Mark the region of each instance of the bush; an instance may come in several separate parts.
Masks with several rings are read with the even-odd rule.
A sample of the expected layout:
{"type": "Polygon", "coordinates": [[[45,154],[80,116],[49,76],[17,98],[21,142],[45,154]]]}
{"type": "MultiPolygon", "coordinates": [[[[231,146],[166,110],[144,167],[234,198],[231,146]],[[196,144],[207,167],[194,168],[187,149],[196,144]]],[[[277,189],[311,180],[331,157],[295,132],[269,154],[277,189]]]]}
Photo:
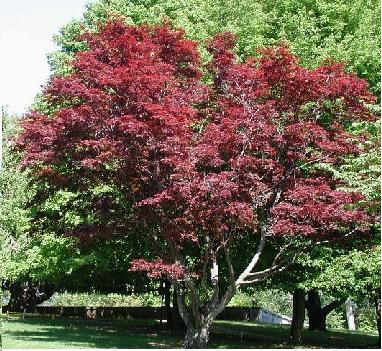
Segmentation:
{"type": "Polygon", "coordinates": [[[71,293],[65,292],[63,293],[56,293],[48,300],[42,303],[41,306],[75,307],[151,307],[158,307],[162,305],[161,297],[153,293],[136,294],[126,295],[111,293],[113,294],[102,294],[94,292],[92,293],[71,293]]]}
{"type": "Polygon", "coordinates": [[[377,331],[376,317],[376,313],[374,305],[368,301],[363,301],[365,302],[358,302],[357,304],[356,315],[356,321],[357,329],[364,332],[373,332],[377,331]]]}
{"type": "Polygon", "coordinates": [[[345,310],[344,306],[341,306],[333,311],[327,315],[326,323],[328,328],[337,329],[347,329],[348,327],[347,323],[345,310]]]}
{"type": "Polygon", "coordinates": [[[235,295],[231,301],[228,306],[250,307],[254,304],[255,306],[270,310],[270,311],[284,315],[291,316],[292,314],[292,295],[281,290],[275,289],[268,289],[264,290],[254,290],[246,292],[239,292],[235,295]]]}

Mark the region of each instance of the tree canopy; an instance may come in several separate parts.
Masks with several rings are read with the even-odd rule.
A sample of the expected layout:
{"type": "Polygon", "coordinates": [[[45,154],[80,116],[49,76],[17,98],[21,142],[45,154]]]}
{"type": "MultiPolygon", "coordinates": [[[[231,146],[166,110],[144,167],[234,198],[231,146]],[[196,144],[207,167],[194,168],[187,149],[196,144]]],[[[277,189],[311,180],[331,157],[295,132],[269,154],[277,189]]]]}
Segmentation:
{"type": "MultiPolygon", "coordinates": [[[[72,21],[63,27],[55,39],[61,50],[48,56],[53,71],[62,73],[71,69],[68,62],[76,52],[84,49],[84,42],[79,41],[77,36],[84,30],[97,30],[99,22],[105,23],[110,16],[121,16],[127,24],[159,23],[164,19],[169,19],[177,26],[185,29],[187,37],[202,43],[218,32],[229,31],[237,35],[235,50],[242,59],[254,55],[258,48],[275,44],[284,41],[288,42],[293,53],[299,57],[303,66],[313,68],[328,58],[347,62],[347,69],[368,80],[372,90],[378,97],[380,92],[380,2],[376,0],[355,0],[351,4],[346,0],[311,0],[307,1],[293,0],[218,0],[98,0],[88,5],[82,19],[72,21]]],[[[201,52],[204,62],[210,58],[208,51],[201,45],[201,52]]]]}

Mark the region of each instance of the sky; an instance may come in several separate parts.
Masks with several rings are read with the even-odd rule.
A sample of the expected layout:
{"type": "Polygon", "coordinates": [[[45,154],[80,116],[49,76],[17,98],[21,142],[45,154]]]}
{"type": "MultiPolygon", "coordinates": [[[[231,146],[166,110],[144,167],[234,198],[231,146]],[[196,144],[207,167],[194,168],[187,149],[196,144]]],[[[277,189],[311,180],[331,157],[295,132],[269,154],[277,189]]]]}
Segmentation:
{"type": "Polygon", "coordinates": [[[21,114],[26,111],[31,104],[35,95],[40,91],[41,87],[46,81],[49,76],[49,68],[46,57],[47,53],[54,51],[56,47],[52,39],[53,35],[58,33],[60,27],[68,22],[73,18],[80,18],[85,9],[85,4],[93,1],[87,0],[0,0],[0,106],[5,106],[8,112],[21,114]]]}

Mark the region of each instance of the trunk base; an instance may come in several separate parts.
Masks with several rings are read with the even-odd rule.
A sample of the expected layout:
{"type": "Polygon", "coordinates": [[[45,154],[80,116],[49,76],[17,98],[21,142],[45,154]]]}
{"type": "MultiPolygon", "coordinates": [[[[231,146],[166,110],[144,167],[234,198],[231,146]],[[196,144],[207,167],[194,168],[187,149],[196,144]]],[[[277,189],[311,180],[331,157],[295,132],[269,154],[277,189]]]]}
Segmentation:
{"type": "Polygon", "coordinates": [[[326,331],[326,315],[322,315],[322,313],[319,313],[319,312],[312,316],[310,314],[309,319],[309,330],[314,331],[326,331]]]}
{"type": "Polygon", "coordinates": [[[209,338],[209,326],[205,326],[198,330],[192,329],[188,329],[186,335],[185,340],[184,347],[188,349],[198,349],[207,348],[207,346],[209,338]]]}

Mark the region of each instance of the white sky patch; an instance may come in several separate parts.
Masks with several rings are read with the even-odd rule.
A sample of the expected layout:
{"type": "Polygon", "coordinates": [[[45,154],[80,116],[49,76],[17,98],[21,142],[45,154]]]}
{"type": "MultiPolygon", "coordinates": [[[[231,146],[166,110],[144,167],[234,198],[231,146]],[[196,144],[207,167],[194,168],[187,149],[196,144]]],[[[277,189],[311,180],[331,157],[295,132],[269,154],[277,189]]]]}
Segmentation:
{"type": "Polygon", "coordinates": [[[5,106],[8,112],[21,114],[26,111],[49,76],[49,68],[46,57],[47,53],[54,51],[56,47],[52,39],[53,35],[58,33],[60,27],[67,23],[73,18],[80,18],[85,9],[85,4],[92,1],[86,0],[0,0],[0,106],[5,106]]]}

